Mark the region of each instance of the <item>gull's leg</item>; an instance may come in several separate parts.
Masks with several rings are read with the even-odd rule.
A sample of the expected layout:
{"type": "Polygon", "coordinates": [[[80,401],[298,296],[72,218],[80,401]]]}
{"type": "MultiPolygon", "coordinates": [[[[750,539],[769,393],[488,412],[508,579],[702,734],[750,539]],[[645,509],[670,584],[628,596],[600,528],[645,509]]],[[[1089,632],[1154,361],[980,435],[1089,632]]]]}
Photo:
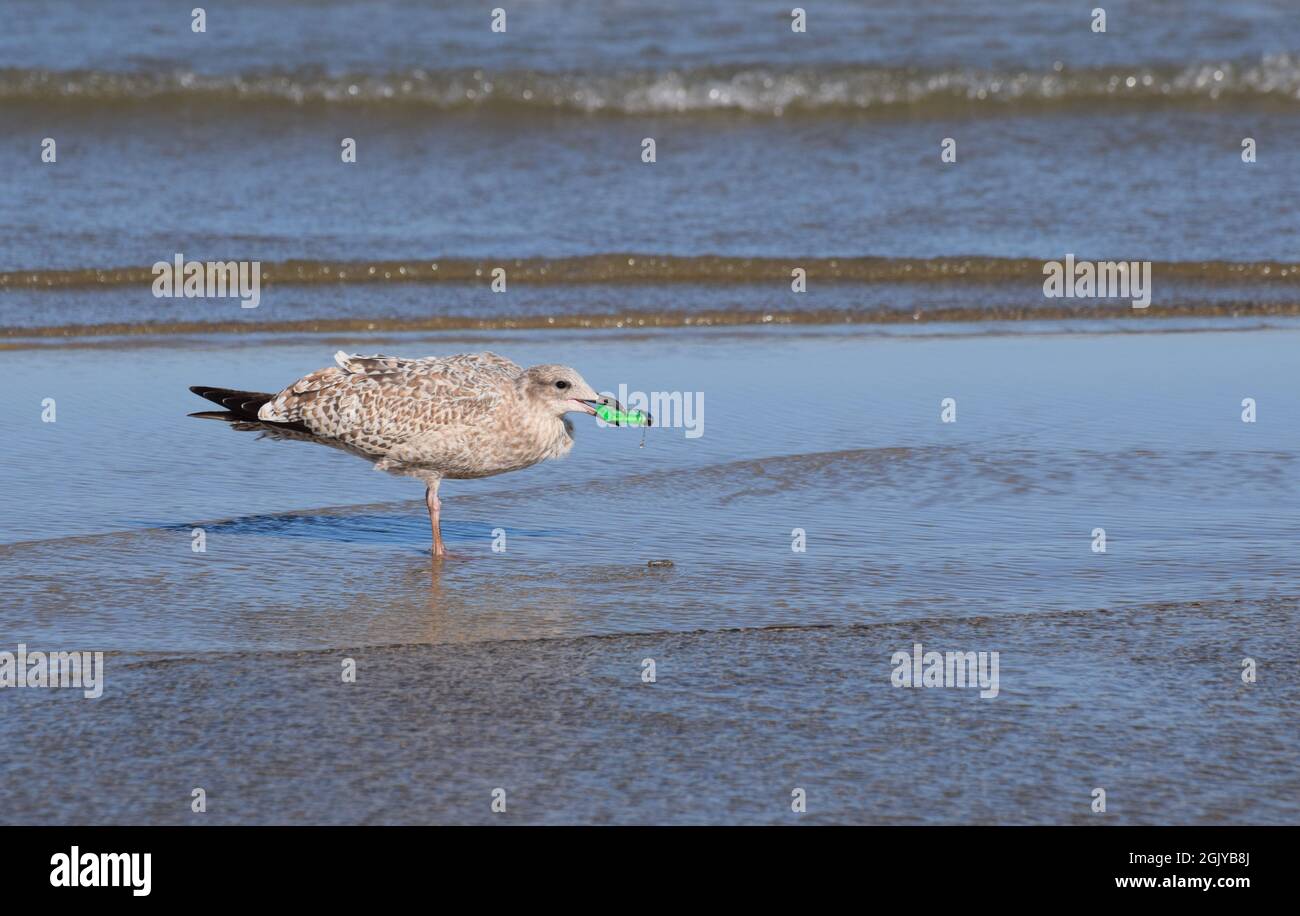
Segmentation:
{"type": "Polygon", "coordinates": [[[426,502],[429,513],[433,538],[432,554],[436,557],[446,556],[446,552],[440,531],[440,501],[437,495],[440,480],[436,478],[427,481],[426,502]]]}

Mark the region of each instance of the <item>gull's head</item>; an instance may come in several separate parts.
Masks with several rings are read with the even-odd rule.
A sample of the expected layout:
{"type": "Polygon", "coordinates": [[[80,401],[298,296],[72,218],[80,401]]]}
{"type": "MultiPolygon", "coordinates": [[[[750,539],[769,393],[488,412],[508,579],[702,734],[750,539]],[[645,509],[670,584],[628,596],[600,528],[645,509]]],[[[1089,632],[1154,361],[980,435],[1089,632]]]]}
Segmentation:
{"type": "Polygon", "coordinates": [[[555,416],[560,417],[569,412],[580,412],[594,415],[598,405],[607,405],[622,409],[615,399],[599,395],[582,377],[575,369],[561,365],[540,365],[529,368],[521,374],[517,382],[524,397],[537,408],[555,416]]]}

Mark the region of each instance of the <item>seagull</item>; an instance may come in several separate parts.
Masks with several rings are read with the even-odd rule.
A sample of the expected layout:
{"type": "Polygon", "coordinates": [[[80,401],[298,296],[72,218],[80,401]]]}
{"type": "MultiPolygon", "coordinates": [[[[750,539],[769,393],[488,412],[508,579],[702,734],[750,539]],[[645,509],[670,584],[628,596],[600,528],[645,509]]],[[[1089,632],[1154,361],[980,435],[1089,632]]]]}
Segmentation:
{"type": "Polygon", "coordinates": [[[547,459],[565,456],[574,447],[573,426],[566,414],[575,412],[595,415],[600,407],[625,410],[615,399],[598,394],[573,367],[549,364],[524,369],[502,356],[488,352],[411,359],[378,355],[363,356],[337,352],[334,365],[311,372],[276,394],[197,386],[189,390],[225,409],[191,414],[196,417],[226,421],[241,430],[258,430],[272,438],[309,441],[337,448],[371,461],[377,470],[424,480],[435,557],[447,556],[440,529],[439,487],[441,480],[481,478],[526,468],[547,459]]]}

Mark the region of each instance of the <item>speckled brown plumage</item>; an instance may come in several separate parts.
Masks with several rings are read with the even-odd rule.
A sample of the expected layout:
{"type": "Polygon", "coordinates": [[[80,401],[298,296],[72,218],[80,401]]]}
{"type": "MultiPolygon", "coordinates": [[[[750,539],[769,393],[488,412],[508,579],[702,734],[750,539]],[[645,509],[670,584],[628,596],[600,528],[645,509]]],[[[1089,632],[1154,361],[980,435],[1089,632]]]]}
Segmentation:
{"type": "Polygon", "coordinates": [[[341,449],[372,461],[378,470],[425,480],[436,555],[444,554],[439,527],[438,485],[442,479],[478,478],[518,470],[568,453],[573,445],[573,427],[563,415],[568,412],[594,413],[596,403],[618,404],[597,394],[573,368],[543,364],[526,370],[493,352],[413,359],[335,354],[336,366],[319,369],[299,379],[275,395],[197,387],[191,390],[227,408],[227,413],[198,414],[230,421],[242,429],[259,428],[274,438],[305,439],[341,449]]]}

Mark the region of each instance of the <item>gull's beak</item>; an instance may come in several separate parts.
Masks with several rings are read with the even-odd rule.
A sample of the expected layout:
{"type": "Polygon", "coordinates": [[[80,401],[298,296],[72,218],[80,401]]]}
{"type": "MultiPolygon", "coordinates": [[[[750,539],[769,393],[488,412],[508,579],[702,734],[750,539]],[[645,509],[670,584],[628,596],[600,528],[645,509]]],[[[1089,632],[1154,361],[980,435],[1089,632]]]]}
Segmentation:
{"type": "MultiPolygon", "coordinates": [[[[598,415],[598,408],[603,407],[622,413],[627,413],[627,409],[612,397],[599,397],[594,399],[574,399],[579,403],[592,415],[598,415]]],[[[653,420],[648,412],[640,411],[639,414],[644,417],[646,426],[653,426],[653,420]]],[[[618,426],[623,424],[614,419],[610,424],[618,426]]]]}

